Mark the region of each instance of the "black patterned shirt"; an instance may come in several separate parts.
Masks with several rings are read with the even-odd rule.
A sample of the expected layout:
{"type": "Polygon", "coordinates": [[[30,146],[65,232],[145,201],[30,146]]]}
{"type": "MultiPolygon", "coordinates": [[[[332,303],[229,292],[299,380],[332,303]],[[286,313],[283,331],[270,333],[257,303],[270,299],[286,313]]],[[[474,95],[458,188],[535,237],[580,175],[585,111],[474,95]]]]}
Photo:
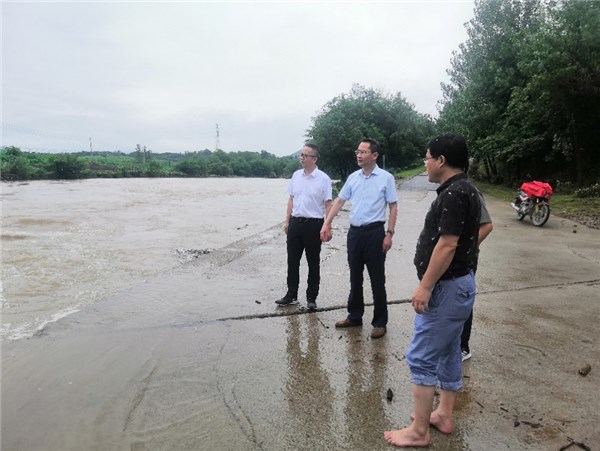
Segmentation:
{"type": "Polygon", "coordinates": [[[478,240],[481,212],[480,198],[476,189],[468,180],[466,174],[460,173],[450,178],[436,189],[438,196],[432,203],[426,216],[424,226],[417,243],[414,261],[418,276],[421,281],[427,269],[433,251],[441,235],[453,235],[459,237],[457,249],[450,266],[442,276],[441,280],[463,276],[476,269],[478,254],[478,240]]]}

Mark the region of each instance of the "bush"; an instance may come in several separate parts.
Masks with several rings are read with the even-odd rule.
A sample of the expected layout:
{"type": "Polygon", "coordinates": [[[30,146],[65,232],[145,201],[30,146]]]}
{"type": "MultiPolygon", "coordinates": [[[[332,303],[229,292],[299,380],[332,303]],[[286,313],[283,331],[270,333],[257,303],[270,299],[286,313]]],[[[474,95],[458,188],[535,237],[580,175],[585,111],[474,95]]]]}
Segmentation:
{"type": "Polygon", "coordinates": [[[572,181],[557,180],[553,183],[551,183],[552,186],[555,194],[574,194],[575,190],[575,185],[572,181]]]}
{"type": "Polygon", "coordinates": [[[76,156],[64,154],[53,156],[49,163],[49,168],[52,174],[52,177],[58,179],[77,179],[82,178],[85,176],[84,172],[86,168],[86,163],[76,156]]]}
{"type": "Polygon", "coordinates": [[[581,198],[585,198],[600,197],[600,183],[596,183],[596,184],[589,187],[581,188],[576,190],[575,192],[575,196],[581,198]]]}

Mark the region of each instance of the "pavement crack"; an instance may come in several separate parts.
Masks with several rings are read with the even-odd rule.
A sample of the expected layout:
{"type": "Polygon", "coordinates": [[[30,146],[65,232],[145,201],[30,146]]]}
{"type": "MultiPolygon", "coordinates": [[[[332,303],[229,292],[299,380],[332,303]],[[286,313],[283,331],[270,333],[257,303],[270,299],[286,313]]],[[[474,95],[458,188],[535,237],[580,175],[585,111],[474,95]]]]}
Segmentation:
{"type": "Polygon", "coordinates": [[[506,289],[488,290],[478,291],[477,294],[491,294],[507,292],[514,292],[531,290],[549,288],[561,287],[579,285],[594,285],[600,283],[600,279],[590,279],[592,280],[587,280],[568,282],[557,283],[553,284],[537,285],[533,285],[521,287],[511,288],[506,289]]]}
{"type": "MultiPolygon", "coordinates": [[[[284,311],[270,312],[236,316],[226,317],[217,319],[216,321],[223,321],[246,320],[284,317],[298,315],[311,314],[321,312],[346,309],[348,305],[337,305],[326,307],[320,307],[314,310],[308,310],[302,307],[294,309],[289,308],[284,311]]],[[[587,280],[552,284],[526,286],[506,289],[496,289],[478,291],[477,295],[505,293],[558,287],[578,285],[594,285],[600,283],[600,279],[587,280]]],[[[388,300],[387,305],[407,304],[411,303],[411,299],[398,299],[396,300],[388,300]]],[[[372,306],[374,303],[365,303],[365,306],[372,306]]]]}
{"type": "Polygon", "coordinates": [[[574,249],[570,246],[567,246],[567,247],[573,254],[582,259],[590,262],[594,264],[598,264],[598,259],[593,259],[574,249]]]}
{"type": "Polygon", "coordinates": [[[222,383],[225,378],[222,378],[220,372],[219,363],[229,340],[230,330],[228,330],[228,335],[219,350],[219,355],[213,367],[216,375],[216,383],[217,391],[220,395],[227,412],[232,419],[238,426],[240,431],[248,440],[252,442],[257,449],[262,449],[262,448],[257,441],[256,433],[252,422],[236,397],[235,386],[234,384],[231,388],[231,395],[232,401],[228,400],[228,393],[222,383]]]}
{"type": "Polygon", "coordinates": [[[136,394],[132,402],[131,407],[128,413],[124,424],[123,431],[124,432],[126,431],[129,425],[132,416],[134,412],[143,400],[149,384],[156,370],[156,364],[147,376],[141,381],[141,385],[136,394]]]}

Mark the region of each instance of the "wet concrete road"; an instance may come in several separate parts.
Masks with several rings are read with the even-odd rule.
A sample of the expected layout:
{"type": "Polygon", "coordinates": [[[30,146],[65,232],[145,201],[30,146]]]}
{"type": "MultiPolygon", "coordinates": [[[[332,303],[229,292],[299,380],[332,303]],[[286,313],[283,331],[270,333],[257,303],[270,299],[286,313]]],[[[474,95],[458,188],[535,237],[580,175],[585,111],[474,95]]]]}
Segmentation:
{"type": "MultiPolygon", "coordinates": [[[[435,195],[420,176],[400,188],[399,221],[386,268],[390,315],[387,335],[378,341],[369,338],[372,307],[367,308],[364,328],[337,331],[332,324],[344,316],[348,285],[345,242],[347,211],[334,222],[334,240],[323,247],[322,284],[318,311],[310,314],[301,307],[276,308],[274,302],[285,290],[285,239],[279,225],[206,256],[183,268],[173,270],[55,323],[33,339],[2,344],[2,450],[390,450],[382,431],[408,424],[412,407],[410,378],[403,356],[411,336],[414,313],[407,301],[417,281],[412,262],[415,244],[425,213],[435,195]],[[395,393],[391,403],[385,399],[388,387],[395,393]]],[[[432,450],[557,450],[575,440],[596,450],[600,444],[598,407],[600,403],[600,353],[598,325],[600,314],[600,232],[553,216],[543,228],[534,227],[527,219],[519,223],[509,204],[487,199],[496,229],[482,248],[472,343],[473,358],[464,365],[465,389],[458,399],[455,432],[448,436],[432,431],[432,450]],[[588,363],[593,369],[584,378],[577,371],[588,363]]]]}

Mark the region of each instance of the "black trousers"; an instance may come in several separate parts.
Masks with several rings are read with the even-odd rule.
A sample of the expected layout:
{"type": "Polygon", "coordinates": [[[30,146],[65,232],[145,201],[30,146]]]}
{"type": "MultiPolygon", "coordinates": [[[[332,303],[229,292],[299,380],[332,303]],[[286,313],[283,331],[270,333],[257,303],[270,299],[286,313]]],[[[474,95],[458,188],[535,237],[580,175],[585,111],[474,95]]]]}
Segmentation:
{"type": "Polygon", "coordinates": [[[304,251],[308,265],[308,273],[306,295],[307,299],[315,300],[319,294],[320,276],[320,260],[321,244],[320,233],[324,220],[316,218],[298,218],[292,217],[288,227],[287,240],[287,261],[288,269],[287,276],[288,296],[297,297],[299,285],[299,276],[300,262],[304,251]]]}
{"type": "Polygon", "coordinates": [[[472,309],[469,317],[465,322],[461,336],[461,349],[464,350],[470,351],[469,344],[469,343],[471,332],[473,317],[473,312],[472,309]]]}
{"type": "Polygon", "coordinates": [[[362,317],[364,313],[363,273],[365,264],[369,274],[374,303],[374,313],[372,323],[373,327],[386,327],[388,320],[387,297],[385,285],[385,254],[382,248],[383,241],[385,237],[384,222],[361,228],[351,227],[348,233],[347,241],[348,255],[348,262],[350,270],[350,292],[348,300],[348,319],[357,322],[362,322],[362,317]]]}
{"type": "MultiPolygon", "coordinates": [[[[465,322],[461,336],[461,350],[465,350],[470,351],[469,343],[470,339],[472,326],[473,316],[473,310],[468,318],[465,322]]],[[[477,267],[474,270],[474,274],[476,274],[477,267]]]]}

